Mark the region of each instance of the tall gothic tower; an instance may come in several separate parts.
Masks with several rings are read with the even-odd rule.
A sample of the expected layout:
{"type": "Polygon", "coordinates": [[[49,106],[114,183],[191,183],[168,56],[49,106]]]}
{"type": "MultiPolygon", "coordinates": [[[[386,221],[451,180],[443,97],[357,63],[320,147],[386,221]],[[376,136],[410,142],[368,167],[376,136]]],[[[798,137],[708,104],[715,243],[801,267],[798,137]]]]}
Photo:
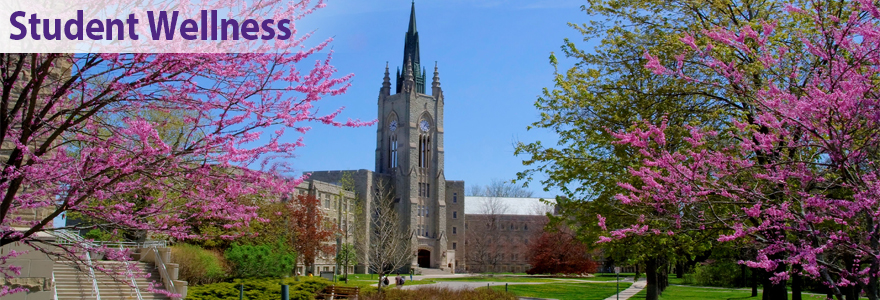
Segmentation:
{"type": "Polygon", "coordinates": [[[455,248],[459,248],[457,238],[448,236],[452,230],[463,239],[463,227],[455,224],[464,220],[463,201],[463,182],[446,182],[444,175],[444,129],[443,125],[444,99],[439,80],[438,68],[435,63],[430,95],[425,92],[426,73],[420,62],[419,37],[416,25],[415,7],[413,3],[407,31],[405,35],[402,69],[398,67],[395,90],[392,95],[391,80],[387,63],[383,82],[378,99],[379,124],[377,131],[376,172],[390,176],[393,187],[399,197],[396,201],[404,228],[414,233],[412,240],[414,252],[413,266],[449,269],[454,269],[455,248]],[[454,197],[456,206],[462,206],[454,212],[448,212],[448,197],[454,197]],[[456,245],[449,244],[454,238],[456,245]],[[458,189],[448,189],[459,185],[458,189]],[[450,219],[454,214],[455,220],[450,219]]]}
{"type": "MultiPolygon", "coordinates": [[[[413,2],[407,31],[405,35],[402,65],[398,69],[392,95],[392,81],[387,61],[378,99],[378,117],[375,172],[364,170],[332,171],[312,171],[309,178],[329,183],[340,182],[345,175],[352,175],[358,197],[363,204],[364,215],[369,215],[374,186],[378,180],[389,180],[394,191],[394,203],[401,221],[401,230],[411,233],[412,267],[423,268],[433,268],[451,272],[465,269],[465,242],[464,181],[446,181],[444,173],[444,96],[440,85],[438,69],[435,63],[430,93],[426,94],[426,71],[421,65],[415,7],[413,2]]],[[[356,241],[364,249],[369,248],[371,236],[362,231],[356,241]]],[[[367,269],[369,257],[366,253],[359,253],[360,272],[376,271],[367,269]]],[[[364,228],[370,228],[369,220],[358,220],[364,228]]]]}

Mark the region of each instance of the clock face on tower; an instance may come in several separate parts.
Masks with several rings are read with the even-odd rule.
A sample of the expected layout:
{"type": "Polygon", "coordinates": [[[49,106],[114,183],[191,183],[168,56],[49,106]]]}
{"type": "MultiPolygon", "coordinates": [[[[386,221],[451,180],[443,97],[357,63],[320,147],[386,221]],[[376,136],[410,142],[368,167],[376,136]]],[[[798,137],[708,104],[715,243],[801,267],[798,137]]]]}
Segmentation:
{"type": "Polygon", "coordinates": [[[422,120],[419,125],[420,130],[426,132],[430,130],[430,126],[428,122],[426,120],[422,120]]]}
{"type": "Polygon", "coordinates": [[[397,127],[397,122],[396,120],[392,120],[389,126],[389,130],[393,132],[396,131],[397,127]]]}

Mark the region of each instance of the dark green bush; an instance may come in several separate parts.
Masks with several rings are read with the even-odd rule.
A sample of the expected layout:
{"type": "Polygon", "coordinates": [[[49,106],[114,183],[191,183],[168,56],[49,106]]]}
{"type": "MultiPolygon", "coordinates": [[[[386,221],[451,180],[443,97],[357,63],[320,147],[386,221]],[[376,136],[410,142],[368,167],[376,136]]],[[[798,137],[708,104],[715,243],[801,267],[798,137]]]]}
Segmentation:
{"type": "Polygon", "coordinates": [[[238,299],[239,293],[239,285],[244,285],[244,298],[250,300],[275,300],[280,299],[282,283],[289,285],[290,295],[290,300],[313,300],[316,294],[332,283],[321,278],[309,278],[296,281],[292,278],[279,279],[277,278],[263,278],[261,279],[243,279],[232,282],[225,282],[189,287],[186,299],[199,300],[232,299],[238,299]]]}
{"type": "Polygon", "coordinates": [[[222,256],[215,252],[203,249],[199,246],[186,244],[179,244],[171,247],[172,255],[172,262],[179,264],[179,279],[187,281],[189,285],[194,285],[214,283],[221,281],[228,277],[228,269],[222,256]]]}
{"type": "MultiPolygon", "coordinates": [[[[740,281],[741,271],[741,266],[733,261],[713,261],[711,262],[699,264],[695,267],[695,272],[694,277],[696,280],[697,285],[727,287],[736,287],[740,281]]],[[[748,270],[746,273],[748,277],[748,270]]]]}
{"type": "Polygon", "coordinates": [[[234,244],[226,250],[225,257],[233,267],[233,275],[237,278],[242,278],[283,277],[291,274],[296,262],[296,254],[288,250],[281,242],[274,245],[242,245],[234,244]]]}
{"type": "Polygon", "coordinates": [[[694,274],[690,274],[690,273],[688,274],[683,274],[682,283],[683,284],[689,285],[693,285],[695,282],[694,274]]]}

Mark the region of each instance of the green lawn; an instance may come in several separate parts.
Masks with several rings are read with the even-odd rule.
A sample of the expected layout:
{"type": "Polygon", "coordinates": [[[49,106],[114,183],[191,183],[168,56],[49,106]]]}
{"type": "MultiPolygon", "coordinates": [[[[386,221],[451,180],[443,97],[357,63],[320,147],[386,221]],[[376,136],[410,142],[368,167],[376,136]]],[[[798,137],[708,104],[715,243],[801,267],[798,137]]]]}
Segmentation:
{"type": "MultiPolygon", "coordinates": [[[[601,300],[613,295],[617,292],[615,284],[611,283],[550,283],[548,284],[520,285],[509,285],[509,292],[521,297],[527,297],[550,298],[562,300],[601,300]]],[[[627,288],[632,284],[628,283],[620,283],[620,291],[627,288]]],[[[498,290],[504,290],[505,286],[492,286],[491,289],[498,290]]]]}
{"type": "MultiPolygon", "coordinates": [[[[618,278],[616,277],[600,276],[596,276],[594,277],[580,277],[560,278],[561,279],[573,279],[578,280],[597,281],[604,281],[613,282],[618,280],[618,278]]],[[[622,282],[627,277],[631,278],[633,276],[622,276],[619,278],[622,282]]]]}
{"type": "Polygon", "coordinates": [[[481,276],[479,277],[465,277],[443,278],[433,278],[430,280],[439,281],[452,281],[475,282],[556,282],[557,280],[550,278],[527,277],[507,276],[499,276],[485,277],[481,276]]]}
{"type": "MultiPolygon", "coordinates": [[[[687,300],[707,300],[760,299],[760,291],[758,297],[751,297],[751,289],[745,289],[712,288],[708,287],[680,286],[669,286],[659,298],[663,300],[676,300],[680,299],[687,300]]],[[[802,294],[803,299],[825,299],[824,295],[802,294]]],[[[630,299],[645,299],[645,289],[636,295],[630,299]]]]}

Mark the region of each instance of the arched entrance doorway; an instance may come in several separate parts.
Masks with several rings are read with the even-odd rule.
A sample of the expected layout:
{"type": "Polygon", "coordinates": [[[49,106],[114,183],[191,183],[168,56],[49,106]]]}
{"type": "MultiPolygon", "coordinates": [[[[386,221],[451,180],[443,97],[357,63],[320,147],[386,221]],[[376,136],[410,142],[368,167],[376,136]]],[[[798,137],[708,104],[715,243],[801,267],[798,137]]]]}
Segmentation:
{"type": "Polygon", "coordinates": [[[430,268],[430,252],[431,251],[422,249],[418,251],[418,266],[422,268],[430,268]]]}

